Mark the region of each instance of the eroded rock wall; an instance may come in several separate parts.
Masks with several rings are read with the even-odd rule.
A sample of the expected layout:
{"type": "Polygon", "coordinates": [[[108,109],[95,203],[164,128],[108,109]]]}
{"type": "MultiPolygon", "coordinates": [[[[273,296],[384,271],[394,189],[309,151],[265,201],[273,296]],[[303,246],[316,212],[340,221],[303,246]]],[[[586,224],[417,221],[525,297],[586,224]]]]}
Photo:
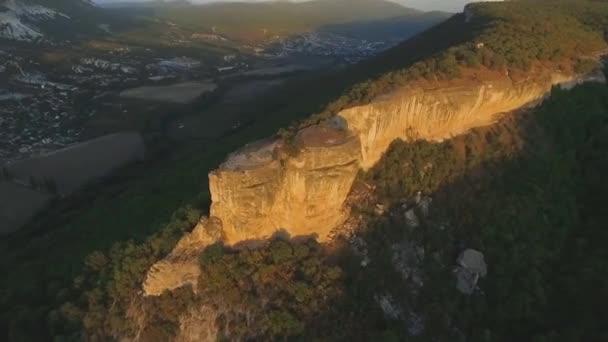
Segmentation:
{"type": "Polygon", "coordinates": [[[359,169],[360,159],[360,145],[358,139],[349,132],[338,132],[337,140],[333,141],[327,140],[325,134],[332,134],[329,128],[311,128],[300,135],[295,144],[301,148],[297,156],[285,160],[284,165],[285,171],[283,185],[268,215],[268,226],[259,237],[267,237],[278,229],[285,229],[292,237],[303,236],[314,236],[322,241],[326,239],[330,229],[341,222],[346,214],[342,204],[349,192],[359,169]],[[323,139],[318,144],[310,140],[318,138],[323,139]],[[306,138],[306,132],[312,136],[306,138]]]}
{"type": "Polygon", "coordinates": [[[211,212],[213,216],[222,218],[223,227],[228,241],[248,240],[257,238],[271,227],[264,227],[262,223],[267,223],[269,214],[284,187],[285,170],[279,160],[272,160],[267,163],[250,169],[222,169],[212,172],[209,176],[210,188],[212,196],[212,203],[211,212]]]}
{"type": "Polygon", "coordinates": [[[347,195],[359,169],[360,159],[360,146],[357,137],[347,131],[326,127],[312,127],[299,133],[295,143],[296,153],[291,155],[285,151],[286,147],[276,143],[273,159],[260,158],[250,155],[257,163],[243,162],[241,166],[234,162],[234,158],[240,158],[238,153],[210,175],[210,186],[212,197],[211,215],[222,219],[226,242],[233,243],[266,239],[277,231],[284,230],[292,236],[304,236],[315,235],[322,239],[327,235],[326,228],[340,222],[343,215],[342,202],[347,195]]]}
{"type": "Polygon", "coordinates": [[[518,81],[514,81],[506,75],[485,80],[471,78],[450,82],[441,88],[433,84],[406,87],[371,104],[352,108],[342,111],[338,115],[346,121],[349,129],[359,136],[362,149],[361,168],[367,169],[373,166],[381,157],[395,139],[405,139],[442,140],[464,133],[472,128],[492,124],[499,114],[536,104],[548,94],[554,84],[573,81],[568,77],[548,74],[518,81]]]}

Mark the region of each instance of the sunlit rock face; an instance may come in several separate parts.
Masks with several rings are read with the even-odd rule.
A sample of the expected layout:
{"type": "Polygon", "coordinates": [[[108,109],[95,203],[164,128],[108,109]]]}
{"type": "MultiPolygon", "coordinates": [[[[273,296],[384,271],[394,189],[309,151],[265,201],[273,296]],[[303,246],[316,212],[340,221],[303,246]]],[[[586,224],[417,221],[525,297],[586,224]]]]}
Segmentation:
{"type": "Polygon", "coordinates": [[[284,159],[285,171],[283,185],[269,215],[269,219],[275,229],[285,229],[292,236],[315,236],[322,241],[326,239],[330,229],[341,222],[344,218],[343,202],[350,190],[359,169],[360,157],[360,145],[358,139],[347,131],[326,127],[311,127],[300,132],[296,138],[295,144],[299,152],[295,156],[284,159]]]}
{"type": "Polygon", "coordinates": [[[260,237],[260,229],[267,230],[262,225],[267,224],[267,218],[283,186],[284,169],[275,153],[282,145],[277,141],[262,141],[250,145],[232,154],[220,168],[209,175],[210,188],[212,196],[212,203],[211,212],[213,216],[222,217],[226,220],[223,224],[224,231],[229,241],[254,239],[260,237]],[[251,230],[247,227],[256,227],[251,230]]]}
{"type": "Polygon", "coordinates": [[[203,218],[192,232],[182,237],[175,248],[167,257],[153,265],[148,272],[143,285],[144,294],[155,296],[161,295],[166,290],[173,290],[184,286],[191,285],[196,292],[196,286],[200,272],[198,257],[204,248],[222,239],[222,221],[213,217],[209,219],[203,218]]]}
{"type": "Polygon", "coordinates": [[[145,294],[154,295],[189,284],[196,285],[199,272],[196,268],[196,255],[216,239],[221,239],[229,245],[266,239],[281,230],[292,236],[315,236],[322,241],[326,240],[331,229],[343,222],[348,214],[345,203],[358,171],[374,166],[395,139],[441,140],[464,133],[469,129],[493,123],[501,113],[535,105],[548,95],[554,85],[570,86],[585,81],[606,81],[602,75],[596,74],[586,77],[570,77],[548,72],[537,73],[533,76],[515,81],[508,74],[490,73],[483,77],[471,76],[456,81],[416,83],[402,88],[367,105],[346,109],[327,122],[299,131],[291,147],[272,139],[251,144],[232,154],[220,168],[209,175],[212,198],[211,217],[214,223],[210,230],[207,223],[199,225],[193,232],[182,240],[170,256],[156,264],[149,272],[144,287],[145,294]]]}
{"type": "Polygon", "coordinates": [[[292,236],[307,236],[314,235],[323,240],[331,228],[340,222],[344,215],[342,204],[347,195],[359,169],[360,155],[360,146],[357,138],[345,130],[329,127],[311,127],[300,132],[294,142],[297,152],[291,155],[286,152],[287,147],[275,142],[257,144],[258,150],[251,150],[251,145],[232,155],[224,165],[210,175],[210,187],[213,201],[211,215],[222,218],[225,237],[229,244],[251,240],[266,239],[279,230],[285,230],[292,236]]]}
{"type": "Polygon", "coordinates": [[[212,202],[211,215],[221,218],[228,243],[268,238],[278,230],[285,230],[292,236],[315,235],[323,241],[332,228],[343,221],[345,213],[343,205],[358,171],[372,167],[396,139],[442,140],[463,133],[472,128],[493,123],[501,113],[537,104],[549,93],[554,85],[575,83],[578,79],[547,72],[516,81],[506,74],[490,73],[483,79],[468,77],[456,81],[419,84],[404,87],[369,104],[344,110],[329,122],[300,131],[294,141],[296,153],[286,153],[287,147],[278,142],[261,142],[246,147],[230,156],[224,164],[210,175],[212,202]]]}
{"type": "Polygon", "coordinates": [[[295,140],[295,149],[299,150],[295,155],[287,154],[285,146],[276,141],[262,141],[247,146],[231,155],[221,167],[209,175],[213,203],[210,220],[204,220],[189,234],[182,238],[170,255],[153,266],[147,274],[143,287],[146,295],[160,295],[164,291],[190,285],[195,289],[200,273],[198,266],[198,256],[204,248],[220,240],[227,244],[250,243],[269,238],[278,231],[286,231],[291,237],[314,236],[322,240],[326,238],[330,230],[345,218],[343,203],[349,192],[359,169],[360,147],[358,139],[347,131],[328,127],[312,127],[299,133],[295,140]]]}
{"type": "Polygon", "coordinates": [[[406,87],[371,104],[352,108],[342,111],[339,115],[347,122],[349,129],[359,136],[362,149],[361,168],[366,169],[374,166],[395,139],[409,140],[413,139],[432,140],[441,140],[462,134],[472,128],[491,124],[497,119],[497,115],[539,103],[551,90],[552,86],[563,83],[570,84],[577,81],[573,78],[559,75],[544,74],[517,81],[514,81],[506,75],[483,80],[477,79],[466,79],[450,82],[440,87],[435,84],[406,87]]]}

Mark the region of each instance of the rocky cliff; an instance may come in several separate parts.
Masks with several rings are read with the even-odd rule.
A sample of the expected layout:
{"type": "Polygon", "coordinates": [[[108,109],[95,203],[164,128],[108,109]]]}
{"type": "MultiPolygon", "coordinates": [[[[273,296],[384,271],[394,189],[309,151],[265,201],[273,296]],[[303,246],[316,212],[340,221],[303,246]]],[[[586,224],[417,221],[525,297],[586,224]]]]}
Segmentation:
{"type": "Polygon", "coordinates": [[[413,139],[440,140],[463,133],[474,127],[491,124],[502,113],[537,104],[557,85],[569,86],[583,81],[605,81],[601,73],[577,77],[544,70],[530,73],[526,77],[515,79],[509,75],[495,72],[471,73],[453,81],[416,82],[385,95],[369,104],[344,110],[322,124],[301,130],[289,146],[278,140],[261,141],[247,146],[231,155],[221,167],[209,175],[212,198],[211,220],[200,223],[191,234],[183,239],[171,255],[151,268],[144,285],[146,295],[158,295],[165,290],[196,283],[198,277],[197,256],[205,246],[221,238],[228,245],[265,239],[282,229],[292,236],[315,236],[324,241],[331,229],[342,222],[347,213],[344,204],[358,171],[372,167],[395,139],[413,139]]]}

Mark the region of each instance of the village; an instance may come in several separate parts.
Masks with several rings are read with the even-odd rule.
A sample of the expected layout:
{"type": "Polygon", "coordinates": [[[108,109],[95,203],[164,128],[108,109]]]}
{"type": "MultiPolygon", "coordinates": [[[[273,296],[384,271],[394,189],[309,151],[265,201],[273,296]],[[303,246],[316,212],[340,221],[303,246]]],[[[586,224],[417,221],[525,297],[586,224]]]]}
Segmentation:
{"type": "Polygon", "coordinates": [[[327,32],[309,32],[277,40],[266,50],[277,56],[288,56],[298,54],[308,56],[317,56],[332,57],[343,63],[352,64],[375,55],[384,50],[393,46],[395,42],[381,41],[371,41],[343,36],[327,32]]]}
{"type": "Polygon", "coordinates": [[[301,68],[290,65],[290,57],[305,55],[330,58],[336,63],[353,63],[373,55],[389,47],[389,43],[363,41],[327,33],[307,33],[277,40],[266,48],[252,48],[251,54],[237,53],[220,56],[213,65],[188,56],[161,57],[149,48],[143,51],[126,48],[115,49],[102,54],[97,51],[89,56],[70,60],[68,66],[50,68],[34,58],[29,53],[23,53],[18,49],[0,49],[0,78],[3,84],[0,89],[0,164],[50,152],[92,137],[83,133],[84,123],[94,118],[104,108],[86,107],[79,106],[80,99],[95,100],[101,99],[118,90],[147,85],[160,85],[232,75],[264,76],[269,64],[278,72],[293,72],[309,68],[301,68]],[[264,61],[265,68],[256,68],[255,61],[264,61]]]}

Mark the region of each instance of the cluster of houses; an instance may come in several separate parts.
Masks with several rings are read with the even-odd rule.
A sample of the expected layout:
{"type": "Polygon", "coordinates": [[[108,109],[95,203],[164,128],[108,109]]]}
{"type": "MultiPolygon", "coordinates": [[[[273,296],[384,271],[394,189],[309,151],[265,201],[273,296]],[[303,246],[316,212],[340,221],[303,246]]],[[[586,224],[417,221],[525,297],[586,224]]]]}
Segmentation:
{"type": "Polygon", "coordinates": [[[265,52],[271,55],[278,56],[287,56],[295,54],[315,56],[332,57],[341,59],[345,63],[355,63],[369,57],[377,54],[381,51],[391,47],[394,43],[382,41],[370,41],[338,35],[327,32],[310,32],[276,40],[265,52]]]}
{"type": "MultiPolygon", "coordinates": [[[[187,57],[161,58],[150,53],[131,56],[130,50],[121,47],[118,51],[111,50],[102,55],[79,58],[72,60],[70,69],[49,67],[40,63],[26,51],[14,50],[0,50],[0,165],[8,162],[46,153],[83,140],[82,127],[84,122],[92,118],[97,112],[94,106],[78,106],[79,99],[87,98],[91,101],[120,89],[177,78],[196,77],[201,69],[201,61],[187,57]]],[[[234,58],[226,57],[224,63],[232,63],[234,58]]]]}

